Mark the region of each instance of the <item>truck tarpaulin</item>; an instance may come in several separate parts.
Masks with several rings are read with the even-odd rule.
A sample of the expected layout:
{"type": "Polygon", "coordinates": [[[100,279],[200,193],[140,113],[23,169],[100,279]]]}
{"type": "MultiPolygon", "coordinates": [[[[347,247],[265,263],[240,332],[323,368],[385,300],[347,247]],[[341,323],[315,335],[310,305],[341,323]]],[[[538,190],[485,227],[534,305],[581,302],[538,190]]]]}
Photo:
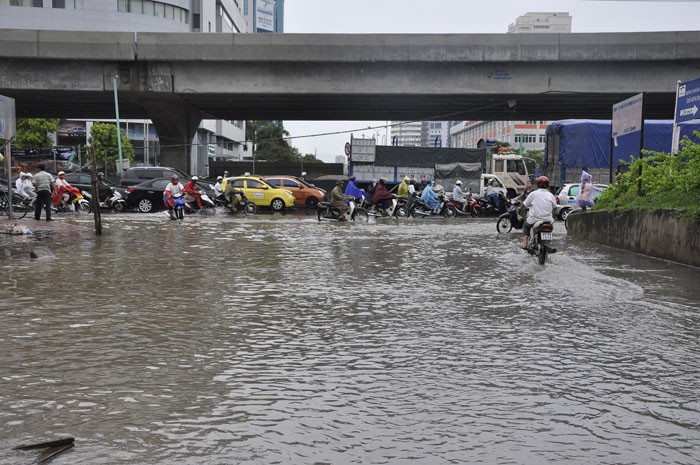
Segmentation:
{"type": "MultiPolygon", "coordinates": [[[[562,168],[605,168],[610,166],[611,120],[562,120],[551,123],[547,130],[545,153],[547,154],[545,165],[558,162],[562,168]],[[558,156],[552,157],[550,144],[559,143],[558,156]],[[558,136],[557,142],[550,134],[558,136]]],[[[646,120],[644,124],[644,149],[659,152],[671,153],[673,126],[673,120],[646,120]]],[[[613,167],[617,167],[621,160],[629,161],[631,156],[638,157],[640,152],[639,132],[617,137],[617,144],[613,152],[613,167]]],[[[692,132],[700,130],[700,121],[691,121],[679,124],[681,131],[681,138],[687,135],[697,142],[698,138],[692,132]]]]}

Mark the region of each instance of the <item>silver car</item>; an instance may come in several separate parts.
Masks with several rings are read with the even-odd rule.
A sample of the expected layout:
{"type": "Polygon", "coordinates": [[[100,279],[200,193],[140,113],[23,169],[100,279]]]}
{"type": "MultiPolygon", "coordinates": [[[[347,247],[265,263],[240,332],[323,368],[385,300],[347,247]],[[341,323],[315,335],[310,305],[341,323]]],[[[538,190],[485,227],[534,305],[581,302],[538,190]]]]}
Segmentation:
{"type": "MultiPolygon", "coordinates": [[[[580,208],[576,203],[576,197],[579,191],[580,183],[566,183],[555,195],[557,206],[554,211],[554,215],[563,221],[573,211],[580,208]]],[[[607,188],[608,184],[595,184],[596,189],[593,194],[594,201],[599,196],[601,192],[607,188]]]]}

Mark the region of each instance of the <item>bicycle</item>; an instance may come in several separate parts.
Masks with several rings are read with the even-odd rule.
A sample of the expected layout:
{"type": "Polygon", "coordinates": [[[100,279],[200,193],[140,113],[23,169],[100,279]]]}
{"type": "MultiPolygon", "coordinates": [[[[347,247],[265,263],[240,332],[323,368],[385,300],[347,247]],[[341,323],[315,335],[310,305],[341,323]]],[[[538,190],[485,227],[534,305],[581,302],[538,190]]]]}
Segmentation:
{"type": "MultiPolygon", "coordinates": [[[[29,204],[31,200],[22,198],[14,194],[12,196],[13,201],[12,210],[12,215],[14,219],[21,219],[25,217],[27,213],[30,209],[29,204]]],[[[10,213],[8,206],[9,206],[8,197],[6,192],[2,192],[0,195],[0,209],[2,209],[2,212],[9,217],[10,213]]]]}

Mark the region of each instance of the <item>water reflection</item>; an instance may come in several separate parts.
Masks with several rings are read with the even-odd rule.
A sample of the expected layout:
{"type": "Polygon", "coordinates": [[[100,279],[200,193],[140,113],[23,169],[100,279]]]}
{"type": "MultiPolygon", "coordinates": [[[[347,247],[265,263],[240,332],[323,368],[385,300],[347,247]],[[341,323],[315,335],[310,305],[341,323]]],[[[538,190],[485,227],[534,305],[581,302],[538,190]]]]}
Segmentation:
{"type": "MultiPolygon", "coordinates": [[[[76,448],[54,463],[88,464],[371,463],[664,463],[692,464],[700,453],[700,405],[697,400],[700,291],[696,289],[700,271],[565,239],[561,227],[556,232],[559,251],[544,268],[517,249],[517,235],[497,235],[492,221],[388,221],[365,224],[321,223],[307,216],[258,216],[250,218],[189,218],[183,223],[165,221],[158,215],[107,217],[104,236],[93,237],[90,220],[69,220],[30,245],[47,251],[36,261],[10,254],[2,264],[0,309],[5,323],[0,330],[0,434],[8,445],[65,435],[76,435],[76,448]]],[[[21,463],[27,456],[6,452],[0,464],[21,463]]]]}

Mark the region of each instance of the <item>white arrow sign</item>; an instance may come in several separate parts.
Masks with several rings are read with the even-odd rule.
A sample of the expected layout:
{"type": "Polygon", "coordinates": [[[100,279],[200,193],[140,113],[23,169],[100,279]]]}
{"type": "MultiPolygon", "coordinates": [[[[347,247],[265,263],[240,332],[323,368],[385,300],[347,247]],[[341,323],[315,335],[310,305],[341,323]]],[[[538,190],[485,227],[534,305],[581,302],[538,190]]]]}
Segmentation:
{"type": "Polygon", "coordinates": [[[693,116],[697,113],[698,109],[695,105],[691,108],[688,108],[680,110],[680,116],[684,116],[693,115],[693,116]]]}

